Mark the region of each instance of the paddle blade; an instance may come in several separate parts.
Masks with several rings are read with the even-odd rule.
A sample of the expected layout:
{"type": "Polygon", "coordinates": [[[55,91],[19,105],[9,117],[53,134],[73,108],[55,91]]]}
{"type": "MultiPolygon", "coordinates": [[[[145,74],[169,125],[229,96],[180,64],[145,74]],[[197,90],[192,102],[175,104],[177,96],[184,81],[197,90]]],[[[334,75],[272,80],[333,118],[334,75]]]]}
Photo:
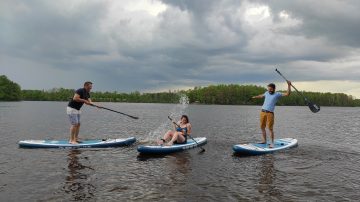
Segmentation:
{"type": "Polygon", "coordinates": [[[320,111],[320,106],[317,105],[313,103],[309,102],[307,103],[310,109],[313,113],[316,113],[320,111]]]}

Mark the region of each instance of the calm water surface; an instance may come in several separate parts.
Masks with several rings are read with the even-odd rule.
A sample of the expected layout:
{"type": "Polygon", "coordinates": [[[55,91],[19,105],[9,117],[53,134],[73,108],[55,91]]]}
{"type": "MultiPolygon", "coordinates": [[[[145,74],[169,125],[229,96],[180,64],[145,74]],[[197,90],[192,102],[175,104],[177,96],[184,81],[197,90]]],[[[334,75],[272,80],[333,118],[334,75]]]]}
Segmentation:
{"type": "Polygon", "coordinates": [[[0,133],[1,137],[0,158],[0,201],[180,201],[342,201],[357,201],[360,197],[360,145],[359,138],[360,108],[322,108],[321,112],[314,114],[305,107],[277,107],[275,128],[277,137],[291,137],[299,139],[299,147],[269,155],[245,157],[235,156],[232,151],[232,145],[261,139],[258,127],[259,106],[217,106],[191,105],[186,109],[192,123],[194,136],[204,136],[208,138],[208,144],[204,146],[206,152],[199,154],[197,149],[165,156],[138,156],[136,149],[139,144],[148,144],[149,134],[162,125],[172,127],[167,121],[167,115],[176,106],[169,104],[140,104],[106,103],[102,105],[127,113],[139,116],[140,120],[132,120],[117,114],[84,106],[82,118],[81,138],[110,138],[135,136],[139,141],[131,147],[99,149],[18,149],[17,141],[27,139],[61,139],[68,138],[68,121],[65,112],[66,102],[16,102],[14,103],[0,103],[0,133]]]}

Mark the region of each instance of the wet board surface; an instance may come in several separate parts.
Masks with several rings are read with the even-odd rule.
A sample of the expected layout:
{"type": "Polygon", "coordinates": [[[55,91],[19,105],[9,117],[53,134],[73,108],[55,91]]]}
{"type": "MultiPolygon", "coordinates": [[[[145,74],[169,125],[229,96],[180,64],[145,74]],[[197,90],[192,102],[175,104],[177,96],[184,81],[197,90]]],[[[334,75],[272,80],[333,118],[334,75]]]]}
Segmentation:
{"type": "Polygon", "coordinates": [[[138,147],[138,152],[145,154],[166,154],[171,153],[178,152],[189,149],[193,148],[206,144],[207,140],[205,137],[198,137],[194,138],[196,141],[196,142],[190,138],[189,137],[186,144],[175,144],[171,146],[150,145],[143,145],[138,147]],[[197,142],[198,144],[195,143],[197,142]]]}
{"type": "Polygon", "coordinates": [[[235,153],[251,155],[256,155],[270,153],[282,150],[291,148],[297,146],[298,142],[297,139],[291,138],[285,138],[281,139],[275,139],[273,148],[269,148],[269,144],[252,143],[244,144],[238,144],[233,146],[233,149],[235,153]]]}
{"type": "Polygon", "coordinates": [[[109,139],[99,139],[85,140],[81,140],[79,144],[69,144],[69,140],[23,140],[18,142],[19,146],[19,147],[24,148],[97,148],[110,147],[114,147],[125,146],[130,145],[136,142],[136,138],[132,137],[128,137],[130,138],[109,139]]]}

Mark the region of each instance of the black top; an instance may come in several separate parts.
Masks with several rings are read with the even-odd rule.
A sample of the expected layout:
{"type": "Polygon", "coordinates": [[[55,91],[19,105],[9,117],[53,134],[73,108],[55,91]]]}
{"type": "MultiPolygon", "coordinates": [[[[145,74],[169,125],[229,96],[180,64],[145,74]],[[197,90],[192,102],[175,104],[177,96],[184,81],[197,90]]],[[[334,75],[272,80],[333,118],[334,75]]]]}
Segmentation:
{"type": "MultiPolygon", "coordinates": [[[[85,89],[86,88],[81,88],[75,91],[75,93],[81,96],[79,97],[82,99],[88,100],[90,97],[89,91],[88,93],[85,89]]],[[[72,99],[71,100],[68,104],[68,106],[75,109],[80,110],[80,109],[84,103],[82,102],[78,102],[72,99]]]]}

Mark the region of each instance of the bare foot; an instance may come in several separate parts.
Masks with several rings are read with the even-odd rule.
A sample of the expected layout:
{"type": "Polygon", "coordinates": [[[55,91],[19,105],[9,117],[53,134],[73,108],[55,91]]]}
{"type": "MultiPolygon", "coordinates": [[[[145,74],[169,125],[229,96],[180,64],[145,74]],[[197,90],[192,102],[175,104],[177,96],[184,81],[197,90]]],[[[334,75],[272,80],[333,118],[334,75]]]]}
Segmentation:
{"type": "Polygon", "coordinates": [[[167,142],[169,143],[165,143],[165,146],[172,146],[174,144],[171,142],[167,142]]]}
{"type": "Polygon", "coordinates": [[[166,142],[163,140],[158,140],[157,143],[158,145],[162,145],[166,142]]]}
{"type": "Polygon", "coordinates": [[[269,148],[273,148],[273,144],[269,144],[269,148]]]}
{"type": "Polygon", "coordinates": [[[74,141],[69,141],[69,144],[78,144],[78,142],[74,141]]]}

